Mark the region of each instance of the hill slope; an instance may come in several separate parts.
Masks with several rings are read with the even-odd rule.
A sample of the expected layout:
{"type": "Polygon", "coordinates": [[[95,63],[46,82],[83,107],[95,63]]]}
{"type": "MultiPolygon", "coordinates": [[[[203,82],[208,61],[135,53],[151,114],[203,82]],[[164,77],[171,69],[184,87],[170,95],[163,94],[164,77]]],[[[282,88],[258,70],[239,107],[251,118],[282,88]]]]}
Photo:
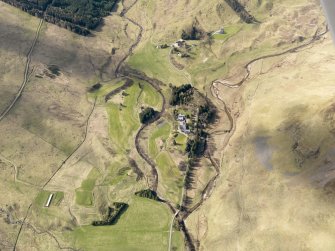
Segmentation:
{"type": "Polygon", "coordinates": [[[241,250],[333,250],[335,246],[333,239],[335,228],[333,209],[334,191],[334,90],[333,86],[335,53],[318,1],[310,0],[289,1],[285,0],[239,1],[241,6],[234,1],[176,0],[126,0],[118,3],[118,11],[105,18],[103,26],[90,37],[82,37],[29,15],[5,3],[0,3],[0,60],[1,64],[0,123],[0,184],[3,193],[0,197],[0,246],[1,250],[27,250],[27,245],[35,250],[81,249],[156,250],[241,250]],[[127,203],[129,207],[112,226],[94,227],[91,222],[105,219],[109,207],[115,202],[127,203]],[[169,102],[172,94],[170,86],[179,86],[191,82],[193,90],[181,95],[187,102],[175,106],[169,102]],[[157,112],[156,117],[143,125],[138,115],[149,106],[157,112]],[[186,151],[197,139],[207,150],[196,157],[186,151]],[[216,111],[215,119],[207,123],[200,119],[208,107],[216,111]],[[202,39],[176,42],[187,32],[202,39]],[[176,119],[184,116],[189,135],[180,126],[184,123],[176,119]],[[46,199],[51,193],[55,195],[49,207],[45,207],[46,199]],[[155,194],[141,198],[134,194],[155,194]]]}

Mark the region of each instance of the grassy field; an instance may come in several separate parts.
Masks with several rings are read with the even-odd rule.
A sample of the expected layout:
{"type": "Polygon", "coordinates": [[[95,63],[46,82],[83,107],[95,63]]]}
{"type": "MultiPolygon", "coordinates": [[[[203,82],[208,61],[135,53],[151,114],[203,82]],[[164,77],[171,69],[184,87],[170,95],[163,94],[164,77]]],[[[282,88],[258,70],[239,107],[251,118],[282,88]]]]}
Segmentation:
{"type": "Polygon", "coordinates": [[[159,185],[163,196],[167,198],[175,203],[179,203],[181,194],[182,182],[182,175],[179,170],[172,156],[168,149],[171,142],[166,142],[170,135],[172,127],[170,123],[165,120],[157,125],[155,130],[150,134],[148,141],[148,151],[151,158],[156,162],[159,174],[159,185]]]}
{"type": "Polygon", "coordinates": [[[103,181],[99,186],[108,188],[108,193],[109,201],[122,201],[129,202],[130,198],[135,192],[146,188],[145,182],[136,180],[136,176],[129,165],[129,164],[125,156],[119,161],[114,160],[111,164],[107,171],[103,181]]]}
{"type": "Polygon", "coordinates": [[[176,143],[180,146],[181,150],[184,151],[186,147],[187,140],[187,136],[183,135],[185,134],[179,133],[178,132],[178,136],[175,139],[176,143]]]}
{"type": "Polygon", "coordinates": [[[88,93],[88,97],[91,98],[98,98],[100,102],[104,102],[105,95],[106,95],[110,92],[123,85],[124,83],[124,81],[117,81],[114,80],[103,84],[101,88],[98,90],[91,93],[88,93]]]}
{"type": "Polygon", "coordinates": [[[216,40],[226,40],[236,34],[242,27],[242,25],[238,24],[234,25],[224,27],[224,34],[216,34],[212,35],[212,38],[216,40]]]}
{"type": "MultiPolygon", "coordinates": [[[[87,250],[102,250],[133,251],[167,250],[168,232],[171,216],[168,208],[158,202],[133,196],[129,204],[129,208],[121,217],[116,225],[112,226],[95,227],[91,226],[84,226],[76,228],[73,232],[65,232],[64,236],[70,240],[77,248],[81,248],[87,250]]],[[[182,239],[180,233],[175,233],[174,246],[182,247],[182,239]]],[[[182,248],[178,248],[175,250],[183,250],[182,248]]]]}
{"type": "Polygon", "coordinates": [[[177,144],[182,144],[182,145],[186,143],[187,137],[187,136],[181,133],[178,133],[178,136],[174,139],[176,139],[177,144]]]}
{"type": "Polygon", "coordinates": [[[92,206],[94,202],[93,199],[93,195],[92,193],[96,183],[97,178],[101,175],[100,174],[95,168],[93,168],[86,179],[83,181],[80,188],[76,189],[76,202],[78,205],[85,206],[92,206]]]}
{"type": "Polygon", "coordinates": [[[159,151],[159,146],[157,146],[157,140],[162,140],[160,141],[165,142],[168,138],[171,132],[171,126],[168,122],[164,122],[164,123],[159,125],[157,129],[153,131],[153,132],[150,136],[148,144],[150,156],[154,158],[158,155],[159,151]]]}
{"type": "Polygon", "coordinates": [[[138,115],[140,110],[137,106],[137,99],[141,91],[138,85],[135,84],[127,89],[126,92],[128,95],[123,98],[125,99],[118,104],[113,103],[107,104],[107,109],[109,116],[109,126],[110,124],[109,132],[114,144],[117,145],[120,150],[126,150],[130,142],[129,141],[132,137],[137,129],[139,128],[140,124],[138,115]],[[120,103],[122,103],[122,107],[120,107],[120,103]]]}
{"type": "Polygon", "coordinates": [[[183,185],[183,178],[178,168],[169,153],[165,151],[161,152],[160,152],[156,159],[157,167],[158,165],[158,170],[160,177],[160,184],[163,188],[165,192],[165,196],[172,201],[176,203],[179,203],[183,185]]]}
{"type": "MultiPolygon", "coordinates": [[[[236,131],[222,160],[222,171],[229,180],[219,182],[210,199],[205,203],[203,208],[189,218],[188,223],[194,234],[199,233],[202,250],[219,250],[224,244],[227,250],[233,250],[239,248],[243,250],[269,250],[275,248],[283,250],[333,250],[335,243],[331,237],[335,232],[334,213],[329,209],[333,207],[333,192],[325,193],[323,185],[334,180],[330,165],[326,164],[334,161],[334,146],[330,143],[334,136],[327,124],[328,118],[334,126],[334,116],[327,112],[334,113],[334,95],[332,83],[335,75],[330,69],[335,66],[333,44],[328,34],[327,38],[300,52],[257,63],[252,66],[252,76],[241,92],[241,97],[245,102],[243,115],[239,117],[236,131]],[[322,68],[311,71],[314,65],[322,65],[322,68]],[[206,227],[202,227],[202,222],[207,222],[206,227]],[[263,74],[258,73],[263,69],[263,74]],[[240,229],[238,234],[235,229],[240,229]]],[[[226,100],[230,100],[226,88],[222,88],[220,94],[226,100]]]]}
{"type": "Polygon", "coordinates": [[[153,107],[154,108],[160,111],[162,103],[162,99],[160,95],[158,95],[157,91],[150,85],[144,82],[145,81],[140,81],[142,88],[142,92],[140,97],[139,102],[147,106],[153,107]]]}
{"type": "Polygon", "coordinates": [[[162,49],[157,49],[152,43],[147,43],[142,49],[135,54],[129,59],[128,64],[132,67],[140,70],[144,72],[148,75],[152,77],[156,78],[167,83],[173,83],[177,85],[182,84],[189,81],[185,77],[184,73],[177,70],[172,66],[170,65],[169,60],[169,56],[170,48],[162,49]]]}
{"type": "Polygon", "coordinates": [[[51,202],[50,207],[53,206],[57,206],[60,204],[64,197],[64,193],[63,192],[59,192],[47,191],[43,190],[45,191],[41,191],[36,198],[35,202],[37,206],[41,206],[41,207],[45,205],[47,201],[50,194],[52,193],[54,194],[51,202]]]}
{"type": "Polygon", "coordinates": [[[131,137],[140,126],[139,118],[139,114],[141,110],[141,106],[150,106],[160,111],[161,107],[162,100],[160,96],[155,90],[155,89],[148,84],[142,81],[141,82],[141,89],[137,81],[135,81],[135,84],[125,90],[126,96],[123,96],[119,93],[118,96],[123,98],[117,98],[117,102],[112,102],[107,105],[107,110],[109,115],[110,127],[109,131],[112,139],[114,143],[118,146],[119,150],[126,150],[129,142],[133,138],[131,137]]]}
{"type": "Polygon", "coordinates": [[[123,179],[124,179],[127,174],[131,169],[128,165],[128,163],[126,163],[118,161],[113,161],[110,166],[107,174],[104,178],[104,180],[102,183],[102,185],[115,185],[123,179]]]}
{"type": "MultiPolygon", "coordinates": [[[[0,123],[0,153],[14,163],[0,168],[1,184],[0,207],[5,209],[9,205],[14,208],[14,218],[23,219],[31,202],[33,206],[26,222],[42,231],[48,230],[57,236],[62,246],[71,246],[85,250],[166,250],[171,212],[162,204],[133,196],[133,192],[146,186],[145,181],[136,181],[136,176],[129,166],[128,157],[135,158],[141,168],[146,168],[144,161],[140,159],[134,146],[134,136],[140,125],[138,115],[142,106],[152,106],[159,109],[162,101],[153,88],[143,82],[143,91],[136,83],[125,91],[126,95],[117,94],[105,106],[104,95],[124,83],[119,80],[108,82],[114,75],[115,67],[136,39],[138,27],[118,15],[110,15],[104,21],[104,25],[91,37],[81,37],[51,24],[44,24],[32,58],[30,80],[20,100],[6,119],[0,123]],[[115,200],[129,203],[130,207],[115,226],[97,228],[86,225],[94,218],[100,218],[99,210],[115,200]],[[84,138],[85,124],[95,96],[99,101],[88,127],[89,134],[86,142],[51,181],[52,186],[40,193],[38,188],[48,180],[84,138]],[[61,75],[53,78],[47,75],[49,65],[58,65],[61,75]],[[87,89],[97,82],[106,83],[95,94],[87,94],[87,89]],[[43,207],[51,190],[56,192],[50,209],[43,207]],[[99,174],[93,168],[99,168],[104,178],[100,183],[99,174]],[[13,178],[17,170],[17,181],[13,178]],[[107,116],[110,124],[107,130],[107,116]]],[[[239,90],[220,89],[220,93],[236,118],[236,132],[225,150],[218,148],[214,155],[222,170],[211,197],[187,219],[186,225],[203,250],[272,250],[334,250],[334,228],[333,199],[320,192],[325,184],[334,178],[331,168],[334,162],[332,114],[334,70],[333,47],[329,39],[320,46],[314,45],[301,52],[277,60],[265,60],[251,67],[252,73],[246,87],[239,90]],[[304,156],[319,148],[319,155],[310,158],[304,156]],[[304,161],[299,166],[299,149],[303,152],[304,161]],[[271,163],[271,172],[262,163],[271,163]],[[297,143],[296,152],[291,151],[297,143]]],[[[260,24],[244,24],[224,1],[191,0],[187,1],[139,0],[126,15],[143,26],[142,40],[125,63],[165,82],[164,92],[168,98],[169,83],[179,85],[190,81],[200,90],[205,92],[214,79],[232,76],[240,79],[245,63],[259,56],[281,51],[299,44],[299,39],[306,41],[324,26],[320,9],[315,1],[299,0],[295,1],[283,0],[243,1],[248,11],[260,20],[260,24]],[[205,32],[213,32],[223,27],[227,33],[202,41],[188,41],[194,45],[191,58],[176,58],[185,70],[177,70],[169,60],[170,49],[156,49],[156,43],[172,43],[180,38],[181,31],[196,21],[205,32]]],[[[2,108],[14,97],[22,79],[26,54],[38,23],[38,19],[0,2],[0,9],[0,83],[1,87],[0,104],[2,108]]],[[[171,119],[166,115],[164,124],[148,133],[148,151],[157,164],[159,173],[159,192],[174,203],[179,203],[182,184],[181,173],[176,165],[183,157],[178,148],[163,143],[171,133],[171,119]]],[[[57,248],[55,240],[49,236],[36,233],[24,224],[17,249],[49,250],[57,248]]],[[[0,249],[11,250],[18,232],[17,225],[6,224],[3,220],[0,224],[0,249]]],[[[196,199],[213,171],[203,170],[209,163],[201,163],[197,177],[196,199]]],[[[183,251],[182,235],[175,231],[172,245],[183,251]]],[[[186,138],[178,134],[176,141],[184,147],[186,138]]],[[[222,142],[226,134],[218,134],[216,140],[222,142]]]]}

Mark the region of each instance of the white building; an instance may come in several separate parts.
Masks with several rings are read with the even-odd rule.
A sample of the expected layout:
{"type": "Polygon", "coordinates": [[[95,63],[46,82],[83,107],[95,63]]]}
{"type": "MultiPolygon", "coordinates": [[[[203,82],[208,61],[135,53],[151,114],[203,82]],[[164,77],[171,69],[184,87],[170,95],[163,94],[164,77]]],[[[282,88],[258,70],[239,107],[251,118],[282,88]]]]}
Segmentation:
{"type": "Polygon", "coordinates": [[[184,46],[186,44],[185,40],[181,39],[179,40],[172,45],[172,47],[176,48],[180,48],[184,46]]]}
{"type": "Polygon", "coordinates": [[[186,121],[186,119],[185,115],[179,114],[177,118],[178,121],[186,121]]]}
{"type": "Polygon", "coordinates": [[[46,201],[45,207],[49,207],[51,203],[52,197],[53,199],[53,194],[51,193],[48,198],[47,203],[46,201]]]}
{"type": "Polygon", "coordinates": [[[177,118],[177,119],[179,122],[179,131],[185,134],[189,134],[190,132],[189,128],[188,130],[187,127],[186,119],[185,115],[179,114],[177,118]]]}
{"type": "Polygon", "coordinates": [[[220,29],[212,33],[212,35],[219,34],[225,34],[225,32],[223,28],[220,29]]]}

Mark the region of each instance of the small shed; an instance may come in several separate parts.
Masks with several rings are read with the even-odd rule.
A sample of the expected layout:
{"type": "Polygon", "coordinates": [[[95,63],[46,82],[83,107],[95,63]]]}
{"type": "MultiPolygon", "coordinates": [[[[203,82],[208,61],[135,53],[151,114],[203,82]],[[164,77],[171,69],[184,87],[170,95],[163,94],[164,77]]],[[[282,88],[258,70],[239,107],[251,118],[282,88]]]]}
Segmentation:
{"type": "Polygon", "coordinates": [[[225,34],[225,32],[224,28],[222,28],[218,30],[212,33],[214,34],[211,35],[220,34],[222,34],[220,35],[225,34]]]}
{"type": "Polygon", "coordinates": [[[54,194],[51,193],[48,198],[47,203],[46,201],[45,207],[49,207],[50,205],[54,194]]]}
{"type": "Polygon", "coordinates": [[[222,28],[218,30],[217,33],[218,34],[225,34],[225,32],[224,28],[222,28]]]}
{"type": "Polygon", "coordinates": [[[183,47],[186,43],[185,40],[181,39],[177,41],[172,45],[174,48],[179,48],[183,47]]]}

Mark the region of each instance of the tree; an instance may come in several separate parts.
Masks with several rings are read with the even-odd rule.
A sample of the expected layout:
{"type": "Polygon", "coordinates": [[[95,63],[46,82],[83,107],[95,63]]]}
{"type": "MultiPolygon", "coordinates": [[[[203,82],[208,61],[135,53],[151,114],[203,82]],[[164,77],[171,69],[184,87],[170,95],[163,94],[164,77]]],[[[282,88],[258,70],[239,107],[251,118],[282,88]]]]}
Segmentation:
{"type": "Polygon", "coordinates": [[[99,226],[112,225],[116,224],[121,215],[129,208],[128,204],[119,202],[114,202],[112,206],[113,207],[108,207],[108,211],[106,216],[104,220],[97,221],[93,221],[92,224],[94,226],[99,226]]]}
{"type": "Polygon", "coordinates": [[[172,87],[172,92],[171,97],[170,104],[174,106],[177,105],[186,104],[190,102],[192,100],[194,91],[192,85],[190,84],[186,84],[179,87],[173,86],[172,87]]]}
{"type": "Polygon", "coordinates": [[[203,38],[205,34],[205,32],[198,28],[194,25],[192,25],[192,26],[182,31],[181,38],[184,40],[199,40],[203,38]]]}
{"type": "Polygon", "coordinates": [[[158,201],[160,201],[160,200],[156,192],[152,190],[148,189],[144,190],[143,190],[136,192],[135,191],[135,195],[141,197],[150,199],[158,201]]]}
{"type": "Polygon", "coordinates": [[[200,105],[198,115],[199,123],[203,124],[208,123],[213,123],[215,119],[216,115],[216,111],[215,108],[207,104],[205,105],[200,105]]]}
{"type": "Polygon", "coordinates": [[[99,83],[97,83],[95,84],[89,88],[89,92],[93,92],[98,90],[103,86],[99,83]]]}
{"type": "Polygon", "coordinates": [[[206,149],[206,137],[205,132],[201,131],[193,138],[195,139],[188,139],[186,146],[186,151],[189,155],[189,157],[201,157],[204,153],[206,149]]]}
{"type": "Polygon", "coordinates": [[[154,108],[148,107],[146,108],[139,114],[140,122],[143,124],[147,124],[151,121],[155,119],[158,113],[158,112],[153,109],[154,108]]]}
{"type": "Polygon", "coordinates": [[[117,3],[117,0],[37,0],[2,0],[30,14],[44,19],[48,22],[53,23],[59,26],[81,35],[89,35],[91,30],[97,28],[102,22],[102,18],[108,15],[114,8],[117,3]]]}

